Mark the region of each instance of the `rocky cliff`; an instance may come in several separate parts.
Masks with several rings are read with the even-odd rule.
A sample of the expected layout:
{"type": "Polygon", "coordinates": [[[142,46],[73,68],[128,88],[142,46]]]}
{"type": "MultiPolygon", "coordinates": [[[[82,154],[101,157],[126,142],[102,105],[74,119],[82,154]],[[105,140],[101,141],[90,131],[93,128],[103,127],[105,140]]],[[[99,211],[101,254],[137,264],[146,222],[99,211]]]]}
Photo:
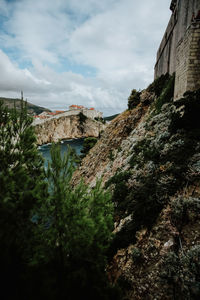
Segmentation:
{"type": "Polygon", "coordinates": [[[123,299],[200,299],[200,198],[200,150],[200,123],[199,119],[200,101],[200,90],[192,93],[187,93],[183,98],[176,102],[171,98],[173,94],[172,79],[164,83],[161,89],[159,79],[140,94],[140,101],[132,105],[133,109],[125,111],[112,121],[107,127],[101,138],[84,159],[74,176],[73,183],[77,183],[81,177],[92,187],[95,183],[97,177],[101,177],[105,188],[111,189],[113,201],[115,205],[115,234],[110,251],[110,263],[107,270],[110,281],[120,286],[123,291],[123,299]]]}
{"type": "Polygon", "coordinates": [[[104,129],[105,125],[100,122],[93,120],[82,115],[72,115],[70,116],[63,116],[58,118],[54,118],[48,119],[41,123],[34,125],[37,138],[37,142],[39,145],[52,142],[56,142],[65,139],[79,138],[92,136],[93,137],[98,137],[101,131],[104,129]]]}

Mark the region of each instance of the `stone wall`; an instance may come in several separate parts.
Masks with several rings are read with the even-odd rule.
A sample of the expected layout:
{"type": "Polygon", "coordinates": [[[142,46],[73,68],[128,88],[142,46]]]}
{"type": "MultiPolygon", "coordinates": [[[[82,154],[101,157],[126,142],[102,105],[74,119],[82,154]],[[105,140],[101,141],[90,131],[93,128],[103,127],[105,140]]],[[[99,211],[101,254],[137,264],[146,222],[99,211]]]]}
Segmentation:
{"type": "Polygon", "coordinates": [[[90,118],[94,120],[96,118],[103,118],[103,113],[96,110],[91,110],[84,108],[82,109],[73,109],[57,115],[51,117],[47,119],[37,119],[33,121],[33,125],[41,124],[46,122],[47,120],[52,119],[58,119],[62,117],[66,117],[75,116],[79,115],[81,111],[87,118],[90,118]]]}
{"type": "Polygon", "coordinates": [[[157,53],[157,59],[155,67],[155,78],[163,74],[167,73],[167,72],[171,74],[176,71],[176,62],[177,46],[183,38],[186,32],[188,27],[190,26],[193,15],[197,15],[197,14],[200,9],[200,0],[173,0],[170,7],[172,10],[172,15],[169,22],[163,38],[157,53]]]}
{"type": "Polygon", "coordinates": [[[188,28],[184,37],[179,43],[177,47],[176,56],[176,71],[175,86],[174,99],[176,100],[182,97],[185,91],[191,90],[192,91],[200,88],[200,22],[193,22],[189,28],[188,28]]]}

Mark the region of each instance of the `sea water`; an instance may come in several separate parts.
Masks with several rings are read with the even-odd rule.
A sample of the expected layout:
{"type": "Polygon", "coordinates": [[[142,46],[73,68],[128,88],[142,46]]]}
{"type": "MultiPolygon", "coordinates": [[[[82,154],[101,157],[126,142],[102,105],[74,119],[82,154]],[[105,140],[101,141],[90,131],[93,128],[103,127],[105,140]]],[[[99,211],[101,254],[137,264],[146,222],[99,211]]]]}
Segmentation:
{"type": "MultiPolygon", "coordinates": [[[[83,143],[84,139],[82,138],[80,139],[71,139],[65,140],[60,142],[61,154],[62,155],[67,152],[69,146],[75,150],[78,156],[79,155],[81,154],[81,150],[83,146],[83,143]]],[[[41,146],[39,146],[39,150],[44,158],[45,162],[44,163],[46,168],[48,164],[48,161],[52,160],[51,159],[51,153],[50,155],[51,145],[52,145],[50,142],[49,144],[45,144],[41,146]]]]}

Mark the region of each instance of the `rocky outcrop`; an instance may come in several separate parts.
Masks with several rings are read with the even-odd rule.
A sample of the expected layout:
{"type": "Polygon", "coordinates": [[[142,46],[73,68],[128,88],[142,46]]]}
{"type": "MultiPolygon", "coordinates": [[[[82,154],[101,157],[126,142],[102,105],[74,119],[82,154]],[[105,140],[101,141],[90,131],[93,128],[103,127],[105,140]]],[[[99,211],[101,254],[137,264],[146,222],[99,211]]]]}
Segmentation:
{"type": "Polygon", "coordinates": [[[114,238],[110,251],[111,260],[107,270],[110,281],[114,284],[119,284],[123,291],[124,299],[158,299],[199,299],[200,291],[199,287],[200,249],[200,221],[199,217],[200,199],[200,139],[199,108],[200,91],[189,93],[182,99],[175,103],[171,99],[163,96],[164,92],[157,98],[154,93],[148,90],[142,92],[140,103],[133,110],[127,110],[112,121],[107,127],[101,138],[83,160],[73,179],[73,184],[77,184],[81,177],[92,187],[100,176],[105,187],[110,189],[115,207],[115,223],[114,238]],[[143,101],[144,98],[150,101],[143,101]]]}
{"type": "Polygon", "coordinates": [[[81,120],[79,115],[72,115],[70,116],[62,116],[58,118],[54,118],[48,119],[38,124],[34,125],[37,138],[37,144],[44,144],[52,142],[57,142],[64,139],[69,139],[87,137],[91,136],[92,137],[98,137],[103,129],[104,129],[105,125],[100,122],[84,117],[81,120]]]}

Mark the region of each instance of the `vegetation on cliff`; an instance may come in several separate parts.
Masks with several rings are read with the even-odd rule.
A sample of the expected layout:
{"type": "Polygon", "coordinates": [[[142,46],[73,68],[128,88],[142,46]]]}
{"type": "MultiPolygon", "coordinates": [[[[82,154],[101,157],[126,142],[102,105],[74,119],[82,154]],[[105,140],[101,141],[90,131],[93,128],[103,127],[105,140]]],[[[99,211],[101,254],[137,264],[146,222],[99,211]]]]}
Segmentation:
{"type": "MultiPolygon", "coordinates": [[[[169,78],[158,96],[154,101],[145,125],[145,131],[142,137],[134,145],[131,152],[128,171],[118,173],[108,181],[106,185],[114,184],[113,199],[116,205],[116,217],[120,212],[120,218],[129,217],[120,231],[116,233],[111,250],[112,255],[119,249],[135,244],[138,248],[140,254],[143,258],[143,262],[138,265],[137,260],[133,259],[134,268],[132,272],[142,272],[145,279],[138,284],[138,279],[134,279],[132,284],[140,286],[142,282],[152,288],[151,293],[162,299],[162,289],[165,294],[168,289],[169,299],[196,299],[200,296],[199,263],[199,233],[195,236],[196,242],[185,242],[186,237],[182,230],[195,223],[198,229],[199,203],[199,194],[195,195],[199,181],[199,173],[200,127],[199,118],[198,118],[200,91],[186,93],[183,98],[172,104],[170,95],[173,95],[173,78],[169,78]],[[163,257],[160,263],[160,275],[151,275],[157,282],[153,284],[146,276],[151,263],[159,262],[159,252],[150,255],[140,244],[138,240],[138,232],[145,229],[147,234],[153,239],[152,232],[162,212],[169,205],[171,212],[170,223],[176,233],[172,235],[170,252],[163,257]],[[188,195],[177,196],[183,189],[188,195]],[[189,194],[188,189],[193,186],[193,192],[189,194]],[[161,286],[161,282],[166,284],[166,289],[161,286]],[[121,176],[120,184],[117,182],[121,176]],[[158,293],[156,286],[160,288],[158,293]]],[[[144,291],[140,290],[138,299],[145,297],[144,291]]],[[[134,295],[139,292],[135,289],[134,295]]]]}
{"type": "Polygon", "coordinates": [[[129,110],[120,115],[109,124],[100,140],[83,161],[74,181],[82,174],[87,174],[86,181],[92,185],[96,176],[101,176],[106,187],[112,191],[112,199],[114,204],[115,234],[109,251],[110,261],[108,272],[112,282],[121,286],[125,299],[198,299],[200,294],[199,265],[200,226],[199,217],[199,188],[200,170],[199,165],[200,135],[199,108],[200,90],[185,93],[183,98],[173,103],[174,77],[167,74],[154,82],[145,90],[138,92],[133,89],[128,104],[129,110]]]}
{"type": "Polygon", "coordinates": [[[84,158],[88,153],[90,149],[92,149],[97,142],[97,138],[93,137],[87,137],[89,138],[85,138],[83,143],[83,147],[81,151],[81,158],[84,158]]]}

